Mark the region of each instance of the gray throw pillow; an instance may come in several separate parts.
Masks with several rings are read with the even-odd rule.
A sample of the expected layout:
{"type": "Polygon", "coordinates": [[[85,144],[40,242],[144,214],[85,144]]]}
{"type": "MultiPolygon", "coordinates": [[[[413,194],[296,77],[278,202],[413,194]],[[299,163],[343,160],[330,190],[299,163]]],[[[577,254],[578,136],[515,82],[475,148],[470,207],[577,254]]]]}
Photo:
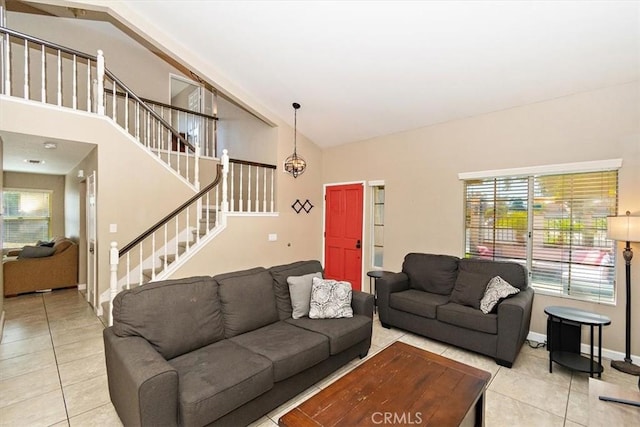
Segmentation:
{"type": "Polygon", "coordinates": [[[351,307],[352,293],[351,283],[347,282],[332,280],[325,280],[317,278],[313,278],[310,306],[309,317],[313,319],[341,318],[346,317],[353,317],[353,311],[351,307]]]}
{"type": "Polygon", "coordinates": [[[313,282],[313,278],[322,279],[322,274],[318,272],[316,273],[312,273],[301,276],[289,276],[287,279],[292,307],[292,319],[298,319],[309,315],[311,295],[313,282]]]}
{"type": "Polygon", "coordinates": [[[521,291],[511,285],[499,276],[492,278],[487,286],[485,293],[480,303],[480,308],[483,313],[486,314],[490,313],[499,301],[512,295],[516,294],[521,291]]]}
{"type": "Polygon", "coordinates": [[[55,250],[53,247],[39,246],[24,246],[18,257],[19,259],[28,258],[37,258],[48,257],[54,254],[55,250]]]}
{"type": "Polygon", "coordinates": [[[450,297],[450,301],[463,305],[472,307],[476,309],[480,309],[480,302],[483,297],[489,281],[491,280],[492,276],[481,273],[471,272],[464,270],[460,270],[456,279],[454,287],[450,297]]]}

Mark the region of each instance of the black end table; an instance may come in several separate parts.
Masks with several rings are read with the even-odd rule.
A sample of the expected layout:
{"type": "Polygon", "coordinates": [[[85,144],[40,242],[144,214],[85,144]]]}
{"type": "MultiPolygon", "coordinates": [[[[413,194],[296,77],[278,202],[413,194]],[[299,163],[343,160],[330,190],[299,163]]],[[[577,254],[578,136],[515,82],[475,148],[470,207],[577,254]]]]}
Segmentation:
{"type": "Polygon", "coordinates": [[[382,278],[386,274],[391,272],[380,270],[373,270],[366,273],[368,277],[369,275],[370,281],[370,292],[374,297],[374,313],[377,312],[377,302],[376,281],[378,278],[382,278]]]}
{"type": "Polygon", "coordinates": [[[591,378],[597,373],[600,378],[603,368],[601,361],[602,345],[602,327],[611,323],[609,317],[595,313],[569,307],[555,306],[545,307],[544,311],[548,316],[548,327],[547,344],[549,351],[549,372],[552,372],[553,361],[572,370],[590,373],[591,378]],[[590,359],[580,355],[580,333],[582,324],[590,327],[590,359]],[[578,326],[574,330],[578,337],[567,337],[578,342],[577,351],[571,351],[566,348],[561,341],[566,338],[566,328],[563,332],[563,323],[578,326]],[[594,360],[594,326],[598,326],[598,361],[594,360]],[[560,333],[556,330],[560,328],[560,333]]]}

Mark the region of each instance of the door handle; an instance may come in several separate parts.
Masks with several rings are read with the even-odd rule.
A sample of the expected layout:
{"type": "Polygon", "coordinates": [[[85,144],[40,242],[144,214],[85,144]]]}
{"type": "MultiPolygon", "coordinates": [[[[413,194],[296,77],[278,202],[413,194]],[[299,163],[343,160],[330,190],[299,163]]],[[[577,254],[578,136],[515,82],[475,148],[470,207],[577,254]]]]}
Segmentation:
{"type": "Polygon", "coordinates": [[[356,244],[356,248],[359,249],[361,248],[361,240],[357,240],[356,244]]]}

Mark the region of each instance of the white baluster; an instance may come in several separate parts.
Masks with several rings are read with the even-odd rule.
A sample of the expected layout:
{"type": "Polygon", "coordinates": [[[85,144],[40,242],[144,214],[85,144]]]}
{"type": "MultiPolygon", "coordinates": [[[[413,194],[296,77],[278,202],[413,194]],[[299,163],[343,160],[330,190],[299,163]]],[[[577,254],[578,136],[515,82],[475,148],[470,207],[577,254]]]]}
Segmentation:
{"type": "Polygon", "coordinates": [[[135,137],[138,142],[142,142],[140,140],[140,113],[139,102],[136,102],[135,105],[136,106],[135,113],[135,137]]]}
{"type": "Polygon", "coordinates": [[[227,186],[228,186],[227,180],[228,176],[229,168],[229,161],[228,150],[224,148],[223,153],[221,160],[222,160],[223,183],[222,181],[222,211],[226,213],[229,211],[229,206],[227,194],[228,190],[227,186]]]}
{"type": "MultiPolygon", "coordinates": [[[[87,92],[86,105],[87,111],[91,111],[91,91],[92,87],[91,82],[91,62],[88,58],[87,61],[87,86],[86,90],[87,92]]],[[[43,92],[44,90],[44,85],[43,87],[43,92]]],[[[43,66],[44,68],[44,63],[43,66]]]]}
{"type": "Polygon", "coordinates": [[[200,190],[199,171],[199,162],[201,154],[201,147],[199,143],[200,142],[196,142],[195,148],[194,159],[194,185],[197,190],[200,190]]]}
{"type": "Polygon", "coordinates": [[[46,103],[46,50],[44,45],[42,45],[41,48],[41,102],[46,103]]]}
{"type": "MultiPolygon", "coordinates": [[[[187,206],[186,213],[186,231],[188,234],[191,230],[190,229],[190,220],[189,222],[190,217],[189,213],[189,209],[187,206]]],[[[187,242],[187,250],[188,250],[193,242],[191,240],[191,236],[188,235],[187,242]]]]}
{"type": "Polygon", "coordinates": [[[61,52],[58,48],[57,53],[57,68],[58,74],[57,83],[57,104],[58,106],[62,106],[62,63],[61,52]]]}
{"type": "Polygon", "coordinates": [[[132,252],[128,251],[126,255],[126,289],[130,289],[131,287],[131,279],[130,275],[131,271],[130,258],[130,253],[132,252]]]}
{"type": "Polygon", "coordinates": [[[175,218],[175,240],[176,260],[180,259],[179,258],[179,220],[178,222],[179,218],[178,214],[175,218]]]}
{"type": "Polygon", "coordinates": [[[151,278],[152,276],[151,281],[155,280],[156,272],[155,273],[156,249],[155,232],[153,232],[151,238],[152,236],[151,249],[151,258],[152,262],[151,271],[152,271],[151,278]]]}
{"type": "Polygon", "coordinates": [[[240,169],[239,184],[239,199],[240,197],[239,204],[239,212],[243,212],[243,199],[244,201],[243,192],[243,165],[239,164],[240,169]]]}
{"type": "Polygon", "coordinates": [[[168,254],[168,244],[167,240],[168,230],[168,223],[165,223],[164,226],[164,268],[166,271],[168,264],[168,260],[167,262],[168,254]]]}
{"type": "Polygon", "coordinates": [[[255,197],[255,211],[259,213],[259,166],[256,166],[256,170],[255,172],[256,178],[255,197]]]}
{"type": "Polygon", "coordinates": [[[74,53],[73,58],[73,66],[72,87],[73,94],[72,97],[72,107],[73,109],[77,109],[77,105],[78,101],[77,96],[77,84],[78,86],[77,77],[77,57],[74,53]]]}
{"type": "Polygon", "coordinates": [[[277,169],[271,169],[270,175],[271,175],[270,203],[270,212],[274,212],[274,180],[275,170],[277,169]]]}
{"type": "Polygon", "coordinates": [[[129,129],[129,112],[128,114],[129,106],[129,93],[125,91],[124,106],[124,113],[125,129],[128,133],[129,129]]]}
{"type": "Polygon", "coordinates": [[[248,169],[247,190],[247,212],[251,212],[251,184],[252,180],[251,171],[251,167],[252,166],[248,165],[248,169]]]}
{"type": "Polygon", "coordinates": [[[4,94],[10,96],[11,94],[11,59],[10,48],[11,44],[9,40],[11,36],[7,35],[4,38],[4,49],[5,55],[4,62],[5,68],[4,73],[5,71],[4,94]]]}
{"type": "Polygon", "coordinates": [[[112,117],[113,121],[117,123],[117,115],[116,117],[117,109],[117,83],[114,81],[112,81],[112,117]]]}
{"type": "Polygon", "coordinates": [[[109,312],[109,326],[113,326],[113,302],[118,292],[118,280],[117,276],[119,257],[119,252],[117,246],[117,242],[113,241],[110,245],[110,287],[109,312]]]}
{"type": "Polygon", "coordinates": [[[24,43],[24,82],[23,95],[24,99],[29,99],[29,51],[28,42],[25,38],[24,43]]]}
{"type": "Polygon", "coordinates": [[[235,164],[233,164],[230,168],[231,176],[230,180],[231,184],[230,189],[230,211],[235,211],[234,188],[235,183],[234,182],[234,178],[235,164]]]}
{"type": "Polygon", "coordinates": [[[139,245],[139,286],[143,285],[143,253],[142,242],[140,242],[139,245]]]}
{"type": "Polygon", "coordinates": [[[100,116],[105,114],[104,93],[104,80],[105,68],[103,52],[102,50],[98,50],[97,53],[96,69],[97,77],[97,91],[96,95],[97,101],[97,112],[100,116]]]}

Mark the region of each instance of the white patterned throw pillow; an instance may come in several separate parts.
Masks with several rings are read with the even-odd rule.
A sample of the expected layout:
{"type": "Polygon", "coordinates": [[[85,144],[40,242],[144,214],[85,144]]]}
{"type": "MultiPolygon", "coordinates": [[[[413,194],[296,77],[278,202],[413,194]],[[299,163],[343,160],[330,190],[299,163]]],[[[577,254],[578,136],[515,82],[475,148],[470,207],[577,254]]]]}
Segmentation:
{"type": "Polygon", "coordinates": [[[499,276],[496,276],[490,280],[488,284],[483,297],[480,303],[480,308],[483,313],[486,314],[490,313],[497,303],[502,299],[515,294],[521,291],[511,285],[499,276]]]}
{"type": "Polygon", "coordinates": [[[312,286],[310,306],[309,317],[313,319],[341,318],[346,317],[353,317],[353,311],[351,307],[352,291],[350,282],[339,281],[314,277],[312,286]]]}

